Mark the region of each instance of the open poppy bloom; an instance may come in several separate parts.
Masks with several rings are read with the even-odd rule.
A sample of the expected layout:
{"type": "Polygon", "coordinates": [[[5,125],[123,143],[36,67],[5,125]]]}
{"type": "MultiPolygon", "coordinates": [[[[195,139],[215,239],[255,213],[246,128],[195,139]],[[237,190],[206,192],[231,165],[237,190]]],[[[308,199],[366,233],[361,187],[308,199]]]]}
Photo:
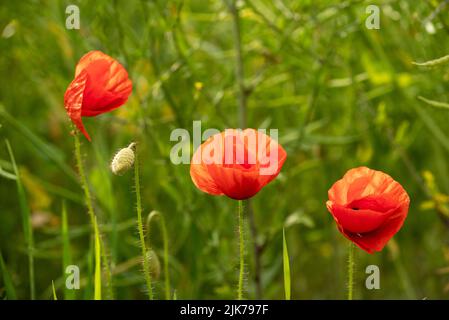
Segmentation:
{"type": "Polygon", "coordinates": [[[202,144],[196,151],[192,159],[190,170],[191,177],[195,185],[204,192],[214,195],[225,195],[233,199],[242,200],[253,196],[278,175],[287,156],[285,150],[273,139],[261,132],[254,129],[239,130],[235,129],[228,129],[223,132],[213,135],[202,144]]]}
{"type": "Polygon", "coordinates": [[[99,51],[91,51],[83,56],[77,64],[75,72],[75,77],[66,90],[64,98],[65,108],[71,120],[75,125],[86,137],[89,141],[91,140],[82,122],[82,116],[92,117],[103,113],[108,112],[121,106],[126,102],[132,90],[132,83],[125,68],[117,61],[111,57],[99,51]]]}
{"type": "Polygon", "coordinates": [[[339,230],[344,236],[369,253],[382,250],[387,243],[401,228],[408,212],[410,199],[408,195],[401,185],[388,175],[380,171],[373,170],[366,167],[360,167],[349,170],[342,179],[336,182],[328,192],[329,200],[326,204],[329,211],[336,222],[339,230]]]}

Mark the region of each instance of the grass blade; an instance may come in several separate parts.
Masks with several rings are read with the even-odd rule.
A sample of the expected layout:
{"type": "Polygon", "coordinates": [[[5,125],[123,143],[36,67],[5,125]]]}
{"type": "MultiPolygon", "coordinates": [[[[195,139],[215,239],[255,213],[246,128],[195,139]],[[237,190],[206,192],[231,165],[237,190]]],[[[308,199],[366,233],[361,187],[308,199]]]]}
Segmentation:
{"type": "Polygon", "coordinates": [[[284,281],[285,299],[290,301],[291,297],[291,282],[290,269],[290,265],[288,251],[287,244],[285,236],[285,229],[283,229],[283,265],[284,281]]]}
{"type": "Polygon", "coordinates": [[[31,214],[28,205],[25,191],[22,184],[18,168],[16,164],[13,152],[10,144],[8,140],[5,140],[8,151],[13,168],[14,173],[16,177],[16,183],[22,220],[23,229],[27,248],[28,262],[29,273],[30,289],[30,297],[33,301],[35,298],[35,288],[34,265],[34,243],[33,232],[31,222],[31,214]]]}
{"type": "Polygon", "coordinates": [[[1,250],[0,253],[0,272],[3,278],[3,281],[5,285],[6,295],[9,300],[16,300],[17,298],[16,292],[13,283],[11,276],[7,268],[2,255],[1,250]]]}
{"type": "Polygon", "coordinates": [[[94,284],[94,299],[97,300],[101,300],[102,298],[102,283],[101,274],[102,270],[101,265],[101,243],[99,231],[96,217],[95,216],[94,223],[95,245],[95,261],[94,284]]]}
{"type": "Polygon", "coordinates": [[[56,293],[55,286],[54,287],[54,282],[52,279],[52,288],[53,296],[53,300],[58,300],[56,293]]]}

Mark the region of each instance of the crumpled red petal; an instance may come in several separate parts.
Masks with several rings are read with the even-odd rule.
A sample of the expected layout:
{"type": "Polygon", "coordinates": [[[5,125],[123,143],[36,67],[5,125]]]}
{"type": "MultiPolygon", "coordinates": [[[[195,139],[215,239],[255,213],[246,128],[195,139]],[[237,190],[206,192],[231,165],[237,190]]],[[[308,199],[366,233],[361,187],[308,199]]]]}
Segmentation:
{"type": "Polygon", "coordinates": [[[75,125],[85,136],[90,142],[91,139],[84,126],[81,117],[82,113],[82,109],[83,95],[85,88],[87,80],[87,72],[82,72],[71,82],[65,93],[64,98],[64,103],[66,111],[71,120],[75,125]]]}

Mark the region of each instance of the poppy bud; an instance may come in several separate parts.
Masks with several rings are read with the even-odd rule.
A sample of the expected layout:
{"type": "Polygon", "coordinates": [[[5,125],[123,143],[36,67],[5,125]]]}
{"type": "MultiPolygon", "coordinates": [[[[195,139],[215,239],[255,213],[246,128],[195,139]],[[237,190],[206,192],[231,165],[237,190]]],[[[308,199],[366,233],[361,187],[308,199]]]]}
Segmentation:
{"type": "Polygon", "coordinates": [[[132,142],[129,146],[118,151],[114,157],[111,163],[111,168],[112,172],[116,175],[121,175],[125,173],[127,171],[133,166],[135,159],[134,146],[135,148],[136,143],[132,142]]]}

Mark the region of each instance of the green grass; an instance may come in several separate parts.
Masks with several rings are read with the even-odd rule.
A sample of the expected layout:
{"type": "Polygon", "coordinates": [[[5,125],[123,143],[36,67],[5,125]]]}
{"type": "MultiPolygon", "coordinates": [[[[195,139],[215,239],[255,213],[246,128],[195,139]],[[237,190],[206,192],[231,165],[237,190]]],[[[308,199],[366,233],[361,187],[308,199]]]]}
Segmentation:
{"type": "MultiPolygon", "coordinates": [[[[65,201],[62,203],[61,226],[62,248],[63,252],[62,257],[62,274],[65,278],[67,266],[72,265],[72,256],[70,243],[69,226],[66,205],[65,201]]],[[[75,297],[75,291],[68,289],[65,285],[64,290],[64,300],[73,300],[75,297]]]]}
{"type": "Polygon", "coordinates": [[[20,210],[22,221],[22,226],[26,245],[26,249],[28,258],[28,269],[30,297],[33,301],[36,297],[35,280],[34,255],[34,241],[33,230],[31,224],[31,215],[26,196],[24,188],[22,184],[21,177],[15,159],[12,149],[11,145],[7,139],[6,141],[6,145],[9,155],[15,177],[16,184],[18,197],[18,201],[20,205],[20,210]]]}

